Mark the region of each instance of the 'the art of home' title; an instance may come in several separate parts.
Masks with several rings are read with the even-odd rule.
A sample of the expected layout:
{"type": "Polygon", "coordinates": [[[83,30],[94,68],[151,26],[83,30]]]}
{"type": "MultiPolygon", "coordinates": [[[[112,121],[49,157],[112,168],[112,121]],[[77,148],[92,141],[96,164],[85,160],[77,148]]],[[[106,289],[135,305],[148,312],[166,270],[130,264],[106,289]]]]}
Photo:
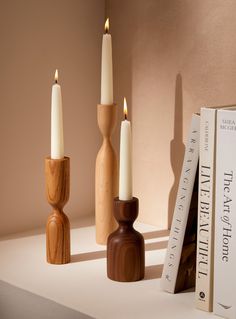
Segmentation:
{"type": "Polygon", "coordinates": [[[230,244],[232,237],[232,226],[231,222],[232,212],[232,198],[231,185],[233,181],[234,175],[233,177],[233,172],[231,169],[230,171],[224,172],[223,191],[224,189],[223,196],[223,209],[221,218],[222,226],[222,261],[224,262],[228,262],[230,257],[230,244]]]}

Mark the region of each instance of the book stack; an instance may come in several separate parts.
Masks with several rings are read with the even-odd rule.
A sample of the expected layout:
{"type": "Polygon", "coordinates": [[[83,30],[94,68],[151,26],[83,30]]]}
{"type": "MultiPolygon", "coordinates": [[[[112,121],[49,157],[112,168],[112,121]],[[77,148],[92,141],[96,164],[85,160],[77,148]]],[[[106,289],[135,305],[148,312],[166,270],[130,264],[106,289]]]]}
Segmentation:
{"type": "Polygon", "coordinates": [[[189,133],[173,217],[166,257],[161,282],[164,291],[175,293],[195,286],[195,302],[196,308],[214,313],[225,318],[236,319],[236,301],[235,292],[236,282],[234,274],[234,267],[236,270],[236,237],[234,228],[236,227],[236,107],[232,106],[225,107],[201,108],[201,116],[193,114],[189,133]]]}

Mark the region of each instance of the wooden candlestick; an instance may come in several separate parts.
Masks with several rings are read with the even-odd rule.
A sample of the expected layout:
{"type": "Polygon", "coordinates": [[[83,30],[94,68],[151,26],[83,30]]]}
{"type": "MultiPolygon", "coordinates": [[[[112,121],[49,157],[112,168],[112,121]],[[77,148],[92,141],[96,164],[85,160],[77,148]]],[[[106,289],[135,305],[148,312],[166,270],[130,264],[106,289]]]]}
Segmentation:
{"type": "Polygon", "coordinates": [[[62,159],[52,159],[48,157],[45,161],[46,189],[47,199],[49,203],[53,208],[53,210],[49,217],[48,217],[46,229],[46,240],[47,262],[53,264],[64,264],[70,262],[70,225],[68,217],[64,214],[63,209],[69,198],[70,176],[69,177],[70,167],[70,160],[67,156],[62,159]]]}
{"type": "Polygon", "coordinates": [[[138,215],[138,199],[134,197],[133,199],[125,201],[114,198],[114,215],[119,224],[119,228],[109,236],[107,248],[107,274],[109,278],[115,281],[126,282],[138,281],[144,278],[145,259],[144,246],[144,239],[142,235],[133,228],[133,224],[138,215]]]}
{"type": "Polygon", "coordinates": [[[99,244],[107,244],[107,239],[110,233],[111,233],[117,228],[117,224],[113,215],[113,203],[114,197],[116,197],[118,193],[117,159],[116,154],[112,146],[110,138],[115,126],[117,109],[115,104],[111,105],[97,105],[97,116],[99,128],[103,137],[103,143],[97,155],[96,163],[95,190],[95,205],[96,227],[96,242],[99,244]]]}

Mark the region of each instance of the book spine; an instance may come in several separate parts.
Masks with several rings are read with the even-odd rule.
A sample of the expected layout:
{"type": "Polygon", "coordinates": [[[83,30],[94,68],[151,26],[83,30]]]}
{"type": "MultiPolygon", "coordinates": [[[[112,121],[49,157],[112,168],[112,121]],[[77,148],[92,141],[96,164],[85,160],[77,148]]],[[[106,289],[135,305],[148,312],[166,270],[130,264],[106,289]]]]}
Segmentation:
{"type": "Polygon", "coordinates": [[[172,224],[170,234],[166,256],[161,281],[162,289],[170,293],[174,293],[182,249],[185,232],[189,211],[193,189],[198,162],[199,154],[199,134],[200,118],[198,114],[193,114],[185,152],[181,175],[177,195],[172,224]]]}
{"type": "Polygon", "coordinates": [[[217,132],[216,155],[216,189],[215,244],[214,298],[213,307],[214,313],[225,318],[236,319],[235,289],[236,249],[236,235],[235,231],[236,223],[236,111],[220,110],[217,113],[217,132]]]}
{"type": "Polygon", "coordinates": [[[213,239],[214,235],[214,215],[215,207],[214,203],[215,199],[215,192],[214,188],[215,182],[215,140],[216,118],[216,110],[209,108],[201,108],[200,129],[199,165],[199,175],[198,220],[197,243],[196,281],[195,303],[197,308],[206,311],[213,311],[213,253],[214,243],[213,239]]]}

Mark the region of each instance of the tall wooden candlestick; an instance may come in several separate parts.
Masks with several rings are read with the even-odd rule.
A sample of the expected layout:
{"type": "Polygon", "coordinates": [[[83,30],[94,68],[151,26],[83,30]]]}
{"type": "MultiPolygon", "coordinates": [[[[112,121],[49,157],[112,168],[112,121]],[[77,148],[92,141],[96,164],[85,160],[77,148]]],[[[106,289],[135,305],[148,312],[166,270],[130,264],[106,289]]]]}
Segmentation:
{"type": "Polygon", "coordinates": [[[130,200],[119,200],[119,198],[114,198],[114,215],[119,224],[119,228],[109,236],[107,248],[107,274],[109,278],[115,281],[126,282],[131,282],[141,280],[144,276],[145,264],[144,241],[143,236],[133,228],[133,224],[138,215],[138,199],[134,197],[130,200]]]}
{"type": "Polygon", "coordinates": [[[52,264],[64,264],[70,262],[70,225],[68,217],[64,214],[63,209],[69,198],[70,176],[69,177],[70,165],[70,159],[67,157],[60,159],[56,159],[46,158],[45,161],[46,189],[47,199],[49,203],[53,208],[52,212],[48,219],[46,229],[46,239],[47,261],[52,264]]]}
{"type": "Polygon", "coordinates": [[[99,128],[103,137],[103,142],[96,159],[95,194],[95,204],[96,226],[96,242],[99,244],[107,244],[107,239],[110,233],[112,233],[117,228],[117,224],[113,215],[113,203],[114,197],[116,197],[118,193],[117,161],[117,157],[110,140],[116,121],[116,104],[108,105],[103,105],[99,104],[97,107],[97,115],[99,128]]]}

